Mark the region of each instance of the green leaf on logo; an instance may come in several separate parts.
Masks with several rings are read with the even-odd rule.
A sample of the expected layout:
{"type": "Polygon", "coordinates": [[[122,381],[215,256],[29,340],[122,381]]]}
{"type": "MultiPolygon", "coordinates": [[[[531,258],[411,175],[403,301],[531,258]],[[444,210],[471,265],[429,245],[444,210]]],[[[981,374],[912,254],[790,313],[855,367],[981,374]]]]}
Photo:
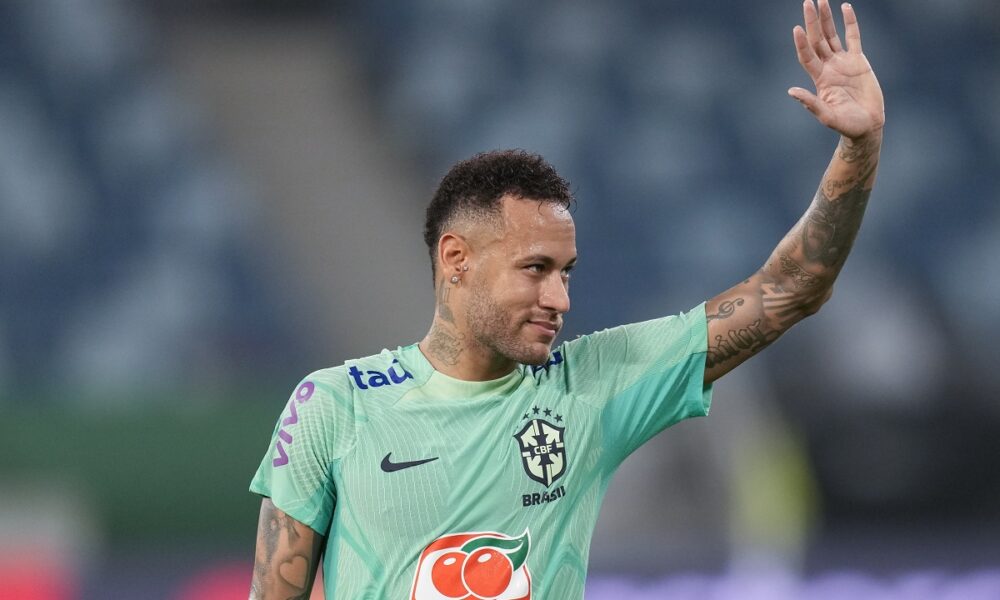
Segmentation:
{"type": "Polygon", "coordinates": [[[485,536],[472,539],[465,543],[460,549],[463,552],[470,554],[476,550],[486,547],[495,548],[502,551],[512,563],[512,568],[515,572],[523,565],[528,555],[530,548],[530,535],[527,528],[520,537],[512,539],[500,538],[489,536],[485,536]]]}

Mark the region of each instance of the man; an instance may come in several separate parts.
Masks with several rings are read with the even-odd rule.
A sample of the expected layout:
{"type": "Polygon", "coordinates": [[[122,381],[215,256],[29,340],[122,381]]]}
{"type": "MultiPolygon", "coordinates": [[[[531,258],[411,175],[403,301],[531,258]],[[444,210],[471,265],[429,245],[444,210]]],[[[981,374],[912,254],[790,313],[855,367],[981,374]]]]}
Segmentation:
{"type": "Polygon", "coordinates": [[[828,0],[804,1],[805,26],[793,29],[799,61],[813,80],[816,94],[794,87],[788,93],[842,137],[811,206],[757,273],[686,314],[613,328],[552,347],[570,305],[567,283],[577,257],[568,185],[539,157],[521,152],[488,152],[458,164],[445,176],[427,212],[425,238],[431,252],[437,307],[429,332],[421,342],[310,374],[292,394],[250,489],[263,496],[251,598],[307,598],[322,556],[327,598],[497,599],[582,598],[590,539],[603,495],[615,469],[631,452],[662,429],[685,418],[708,414],[712,382],[762,349],[825,302],[855,238],[875,178],[884,121],[882,92],[861,48],[858,22],[850,4],[843,5],[846,46],[838,38],[828,0]]]}

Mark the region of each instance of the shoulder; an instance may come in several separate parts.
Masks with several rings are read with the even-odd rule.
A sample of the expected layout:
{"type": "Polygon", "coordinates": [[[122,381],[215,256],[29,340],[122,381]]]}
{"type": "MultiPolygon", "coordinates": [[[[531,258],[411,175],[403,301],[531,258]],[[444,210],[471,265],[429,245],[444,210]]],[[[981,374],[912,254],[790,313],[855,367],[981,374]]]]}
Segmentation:
{"type": "Polygon", "coordinates": [[[559,381],[570,393],[596,398],[598,402],[603,402],[647,374],[661,372],[683,362],[693,353],[705,351],[705,320],[703,304],[690,311],[646,321],[626,324],[584,335],[562,343],[552,355],[548,365],[542,368],[544,374],[540,380],[559,381]]]}
{"type": "Polygon", "coordinates": [[[568,358],[575,357],[577,361],[591,357],[607,358],[608,354],[624,354],[651,346],[664,347],[686,340],[693,336],[705,336],[706,327],[705,304],[701,303],[688,311],[644,321],[625,324],[580,336],[563,344],[564,355],[568,358]]]}
{"type": "Polygon", "coordinates": [[[392,386],[398,386],[415,381],[413,373],[401,364],[398,351],[383,350],[379,353],[364,357],[350,359],[339,365],[320,369],[312,372],[303,379],[296,390],[296,394],[319,393],[341,399],[346,399],[358,392],[392,386]]]}
{"type": "Polygon", "coordinates": [[[292,393],[279,424],[279,438],[285,430],[284,438],[308,436],[314,446],[318,445],[325,449],[323,454],[332,460],[347,454],[356,443],[361,425],[380,412],[380,407],[391,405],[401,389],[414,380],[413,375],[404,369],[395,353],[385,350],[378,354],[349,360],[340,365],[315,370],[302,379],[292,393]]]}
{"type": "Polygon", "coordinates": [[[386,398],[398,398],[408,390],[420,383],[412,367],[405,365],[404,353],[405,349],[401,348],[394,351],[384,350],[378,354],[346,361],[342,366],[337,368],[339,375],[352,394],[360,394],[367,398],[379,397],[386,398]]]}

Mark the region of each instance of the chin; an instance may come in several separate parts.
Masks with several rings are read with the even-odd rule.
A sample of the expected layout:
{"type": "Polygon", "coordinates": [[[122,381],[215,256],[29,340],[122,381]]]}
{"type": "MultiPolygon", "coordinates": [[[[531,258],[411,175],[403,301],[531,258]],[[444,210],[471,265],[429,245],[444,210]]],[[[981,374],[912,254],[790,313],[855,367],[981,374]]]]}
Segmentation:
{"type": "Polygon", "coordinates": [[[488,338],[484,337],[479,341],[483,346],[491,351],[496,356],[502,357],[513,362],[531,366],[542,366],[546,364],[549,358],[554,339],[541,340],[537,337],[521,336],[499,336],[488,338]]]}
{"type": "Polygon", "coordinates": [[[525,350],[525,356],[520,357],[518,362],[531,366],[541,366],[545,365],[549,358],[551,351],[551,344],[537,343],[532,343],[525,350]]]}

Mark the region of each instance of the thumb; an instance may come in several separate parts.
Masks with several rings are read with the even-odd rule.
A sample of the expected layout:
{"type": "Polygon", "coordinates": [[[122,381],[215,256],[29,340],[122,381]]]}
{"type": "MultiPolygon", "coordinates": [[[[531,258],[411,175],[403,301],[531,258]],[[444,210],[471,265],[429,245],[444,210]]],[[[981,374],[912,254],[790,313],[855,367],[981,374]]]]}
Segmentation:
{"type": "Polygon", "coordinates": [[[805,89],[798,87],[793,87],[788,90],[788,95],[796,100],[814,115],[823,123],[826,124],[825,118],[827,110],[826,106],[817,96],[805,89]]]}

